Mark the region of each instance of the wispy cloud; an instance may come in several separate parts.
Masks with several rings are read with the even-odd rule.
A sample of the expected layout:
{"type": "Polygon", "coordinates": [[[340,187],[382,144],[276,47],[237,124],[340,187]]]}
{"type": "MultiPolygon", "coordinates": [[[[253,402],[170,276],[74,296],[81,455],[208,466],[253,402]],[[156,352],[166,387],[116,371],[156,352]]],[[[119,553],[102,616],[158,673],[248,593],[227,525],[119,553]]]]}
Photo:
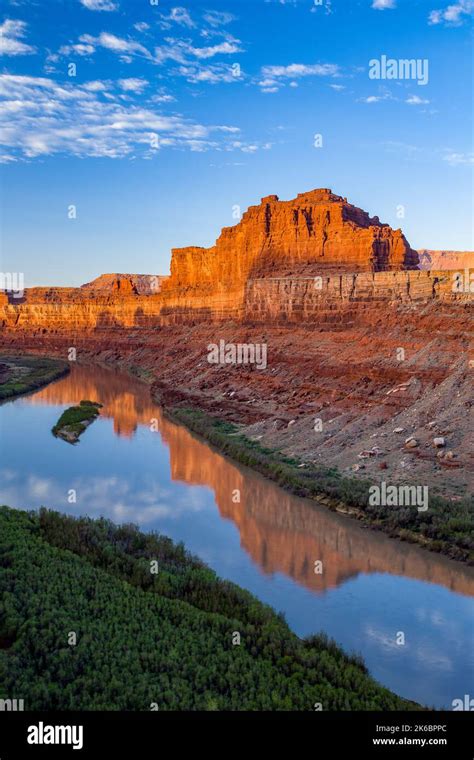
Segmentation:
{"type": "Polygon", "coordinates": [[[386,92],[379,95],[372,95],[367,97],[359,98],[358,102],[369,104],[380,102],[385,100],[389,100],[393,99],[390,93],[386,92]]]}
{"type": "Polygon", "coordinates": [[[0,26],[0,55],[15,56],[20,55],[31,54],[35,52],[35,48],[23,42],[21,39],[25,37],[27,25],[24,21],[18,20],[6,19],[0,26]]]}
{"type": "Polygon", "coordinates": [[[431,25],[443,24],[447,26],[460,26],[466,18],[473,15],[474,11],[474,3],[470,0],[460,0],[459,2],[449,5],[443,9],[431,11],[428,18],[428,23],[431,25]]]}
{"type": "Polygon", "coordinates": [[[424,99],[416,95],[411,95],[405,102],[410,105],[425,105],[430,103],[429,99],[424,99]]]}
{"type": "Polygon", "coordinates": [[[145,80],[137,78],[126,78],[124,79],[119,79],[118,82],[119,86],[122,90],[126,92],[141,93],[147,87],[149,83],[145,80]]]}
{"type": "Polygon", "coordinates": [[[373,0],[372,7],[373,8],[378,10],[395,9],[396,7],[396,0],[373,0]]]}
{"type": "Polygon", "coordinates": [[[149,30],[150,29],[150,25],[146,22],[138,22],[134,24],[134,27],[137,31],[141,32],[145,32],[149,30]]]}
{"type": "Polygon", "coordinates": [[[111,0],[80,0],[80,3],[86,8],[90,10],[97,11],[115,11],[119,9],[119,5],[111,0]]]}
{"type": "Polygon", "coordinates": [[[334,64],[314,64],[310,65],[302,64],[291,64],[287,66],[266,66],[262,68],[262,75],[274,78],[291,78],[309,76],[337,76],[339,73],[339,67],[334,64]]]}
{"type": "Polygon", "coordinates": [[[222,12],[213,10],[206,12],[203,16],[204,21],[210,25],[214,27],[218,27],[229,24],[237,18],[234,15],[228,12],[222,12]]]}
{"type": "Polygon", "coordinates": [[[474,164],[474,153],[461,153],[448,150],[444,156],[443,155],[443,160],[450,164],[451,166],[468,165],[474,164]]]}
{"type": "MultiPolygon", "coordinates": [[[[67,56],[73,55],[86,56],[92,55],[95,51],[95,46],[90,44],[80,43],[74,43],[76,44],[64,45],[59,49],[59,54],[67,56]]],[[[57,56],[48,56],[48,60],[57,60],[57,56]]]]}
{"type": "Polygon", "coordinates": [[[179,67],[174,73],[185,78],[191,83],[207,83],[211,84],[226,83],[241,81],[244,75],[240,69],[237,77],[233,66],[228,64],[211,64],[207,65],[195,64],[193,65],[184,65],[179,67]]]}
{"type": "Polygon", "coordinates": [[[155,59],[159,64],[169,60],[181,63],[188,63],[193,59],[204,60],[212,58],[218,55],[227,55],[241,52],[240,41],[233,39],[224,41],[212,46],[198,47],[193,46],[190,41],[167,38],[166,45],[155,48],[155,59]]]}
{"type": "Polygon", "coordinates": [[[146,85],[146,80],[123,79],[116,83],[95,81],[81,85],[59,83],[48,78],[10,75],[0,75],[0,95],[2,102],[0,121],[0,142],[5,156],[15,158],[35,158],[60,153],[78,156],[121,158],[139,156],[150,158],[158,148],[188,149],[192,151],[217,150],[245,150],[249,144],[243,141],[238,146],[235,142],[235,135],[240,128],[230,125],[203,125],[178,115],[164,115],[154,110],[152,102],[124,103],[120,93],[125,91],[132,96],[146,85]]]}
{"type": "Polygon", "coordinates": [[[165,28],[169,28],[169,25],[165,22],[172,22],[185,27],[190,28],[194,28],[196,25],[187,9],[183,7],[174,7],[168,15],[162,15],[162,19],[165,23],[165,28]]]}
{"type": "Polygon", "coordinates": [[[176,101],[175,97],[165,92],[162,92],[155,94],[150,98],[150,102],[155,103],[168,103],[176,101]]]}
{"type": "MultiPolygon", "coordinates": [[[[81,35],[78,42],[64,45],[58,51],[59,55],[68,55],[91,56],[100,48],[110,51],[115,54],[119,55],[122,61],[128,63],[135,57],[146,58],[150,63],[161,64],[170,61],[186,64],[210,59],[220,55],[229,55],[243,52],[239,41],[228,34],[226,39],[213,45],[203,46],[196,46],[189,40],[170,38],[165,38],[165,45],[156,47],[153,53],[142,43],[130,37],[120,37],[112,33],[104,31],[97,36],[86,34],[81,35]]],[[[57,60],[57,54],[49,55],[48,61],[57,60]]]]}
{"type": "Polygon", "coordinates": [[[151,53],[140,43],[132,39],[122,38],[108,32],[101,32],[99,36],[95,37],[88,34],[81,35],[79,39],[80,42],[94,48],[101,47],[123,56],[142,56],[149,59],[153,59],[151,53]]]}
{"type": "Polygon", "coordinates": [[[261,78],[259,81],[259,85],[264,92],[276,92],[280,87],[284,86],[287,80],[293,80],[304,77],[318,76],[326,76],[333,77],[340,76],[340,69],[338,65],[332,64],[298,64],[294,63],[286,66],[274,65],[263,66],[261,70],[261,78]]]}

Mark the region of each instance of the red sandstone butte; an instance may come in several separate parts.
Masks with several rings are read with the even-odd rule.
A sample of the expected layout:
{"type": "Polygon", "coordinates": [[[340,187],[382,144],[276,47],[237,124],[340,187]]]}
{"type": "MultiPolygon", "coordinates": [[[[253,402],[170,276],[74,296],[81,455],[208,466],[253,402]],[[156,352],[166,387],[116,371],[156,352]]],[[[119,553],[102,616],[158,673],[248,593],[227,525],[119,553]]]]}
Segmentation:
{"type": "Polygon", "coordinates": [[[371,272],[416,269],[418,265],[418,254],[409,245],[401,230],[395,230],[347,202],[346,198],[334,194],[328,189],[317,189],[309,192],[298,194],[297,198],[289,201],[280,201],[276,195],[270,195],[262,199],[260,205],[250,207],[236,226],[223,228],[220,236],[213,248],[189,247],[172,250],[171,277],[163,286],[163,290],[184,288],[202,292],[211,291],[219,284],[222,288],[239,286],[249,279],[266,275],[307,273],[311,269],[314,274],[324,271],[360,271],[371,272]]]}

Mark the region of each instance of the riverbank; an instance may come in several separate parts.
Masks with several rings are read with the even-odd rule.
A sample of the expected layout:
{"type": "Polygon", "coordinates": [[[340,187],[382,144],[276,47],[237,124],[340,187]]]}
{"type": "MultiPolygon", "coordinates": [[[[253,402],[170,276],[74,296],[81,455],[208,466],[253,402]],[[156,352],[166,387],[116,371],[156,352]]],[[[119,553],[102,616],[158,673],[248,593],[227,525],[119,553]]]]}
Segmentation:
{"type": "MultiPolygon", "coordinates": [[[[382,479],[391,484],[389,469],[382,474],[369,471],[364,479],[360,472],[356,477],[344,473],[340,468],[309,464],[296,454],[289,455],[277,445],[267,446],[241,433],[249,431],[249,427],[236,424],[232,419],[222,419],[217,416],[224,408],[220,405],[216,407],[216,413],[210,410],[211,404],[201,407],[202,397],[188,392],[185,377],[182,385],[173,387],[156,381],[156,376],[143,353],[119,356],[109,351],[94,353],[84,348],[81,353],[93,363],[106,367],[115,366],[147,384],[151,389],[152,396],[163,408],[170,418],[202,436],[229,457],[254,469],[292,493],[314,499],[327,508],[350,516],[368,527],[383,531],[387,535],[398,540],[413,542],[423,548],[469,565],[474,564],[473,519],[474,513],[472,496],[460,496],[464,489],[455,490],[451,475],[453,500],[446,499],[446,486],[442,493],[436,484],[421,478],[415,482],[429,482],[429,509],[419,513],[415,507],[368,506],[368,488],[382,479]]],[[[413,484],[413,474],[407,474],[404,484],[413,484]]],[[[58,349],[51,343],[49,351],[53,353],[58,349]]]]}
{"type": "Polygon", "coordinates": [[[68,363],[57,359],[28,354],[24,355],[19,355],[0,353],[0,401],[12,399],[24,394],[32,392],[67,374],[70,370],[68,363]]]}
{"type": "Polygon", "coordinates": [[[164,536],[143,533],[130,524],[118,527],[106,519],[73,518],[52,511],[28,512],[0,507],[0,584],[5,613],[0,620],[0,665],[5,673],[0,688],[1,699],[20,692],[28,710],[322,710],[410,710],[420,706],[398,697],[372,679],[358,656],[347,655],[323,634],[302,640],[292,633],[282,616],[231,582],[221,580],[209,567],[164,536]]]}
{"type": "Polygon", "coordinates": [[[450,502],[435,494],[429,496],[429,505],[427,511],[418,511],[416,507],[377,505],[370,504],[369,495],[371,481],[346,477],[336,469],[319,466],[309,466],[296,458],[291,458],[274,449],[266,447],[244,435],[237,425],[215,418],[201,410],[193,408],[169,407],[164,410],[171,419],[198,434],[232,459],[253,469],[274,481],[281,487],[296,495],[312,499],[332,510],[353,517],[369,527],[380,530],[394,538],[415,543],[429,550],[444,554],[452,559],[470,564],[474,563],[474,532],[472,499],[450,502]]]}

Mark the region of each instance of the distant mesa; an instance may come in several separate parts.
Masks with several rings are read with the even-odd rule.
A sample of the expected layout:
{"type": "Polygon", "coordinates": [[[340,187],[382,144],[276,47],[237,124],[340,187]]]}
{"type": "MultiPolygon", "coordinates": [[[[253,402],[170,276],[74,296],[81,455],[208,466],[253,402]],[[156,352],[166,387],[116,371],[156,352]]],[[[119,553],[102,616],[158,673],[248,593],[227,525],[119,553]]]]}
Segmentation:
{"type": "Polygon", "coordinates": [[[437,271],[452,270],[463,270],[467,268],[474,268],[474,251],[433,250],[423,249],[418,250],[419,260],[419,268],[423,270],[433,270],[437,271]]]}
{"type": "Polygon", "coordinates": [[[160,292],[162,281],[167,278],[161,275],[141,274],[130,274],[111,273],[107,274],[103,274],[90,282],[84,284],[80,287],[84,289],[124,295],[151,295],[160,292]]]}

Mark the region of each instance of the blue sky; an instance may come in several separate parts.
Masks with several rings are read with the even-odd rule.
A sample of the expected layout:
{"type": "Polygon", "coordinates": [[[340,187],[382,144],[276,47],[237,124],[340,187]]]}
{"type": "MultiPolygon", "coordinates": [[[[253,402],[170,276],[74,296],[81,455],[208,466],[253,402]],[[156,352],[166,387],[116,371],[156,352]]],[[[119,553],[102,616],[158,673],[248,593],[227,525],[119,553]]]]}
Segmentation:
{"type": "Polygon", "coordinates": [[[164,0],[54,0],[4,0],[0,36],[2,271],[24,272],[26,285],[83,283],[105,271],[167,273],[171,247],[213,244],[222,226],[236,224],[236,206],[243,210],[271,192],[286,200],[314,187],[328,187],[393,226],[402,228],[413,248],[472,249],[472,20],[474,3],[469,0],[282,0],[194,0],[186,5],[164,0]],[[428,84],[397,70],[395,79],[372,79],[370,61],[382,58],[427,61],[428,84]]]}

